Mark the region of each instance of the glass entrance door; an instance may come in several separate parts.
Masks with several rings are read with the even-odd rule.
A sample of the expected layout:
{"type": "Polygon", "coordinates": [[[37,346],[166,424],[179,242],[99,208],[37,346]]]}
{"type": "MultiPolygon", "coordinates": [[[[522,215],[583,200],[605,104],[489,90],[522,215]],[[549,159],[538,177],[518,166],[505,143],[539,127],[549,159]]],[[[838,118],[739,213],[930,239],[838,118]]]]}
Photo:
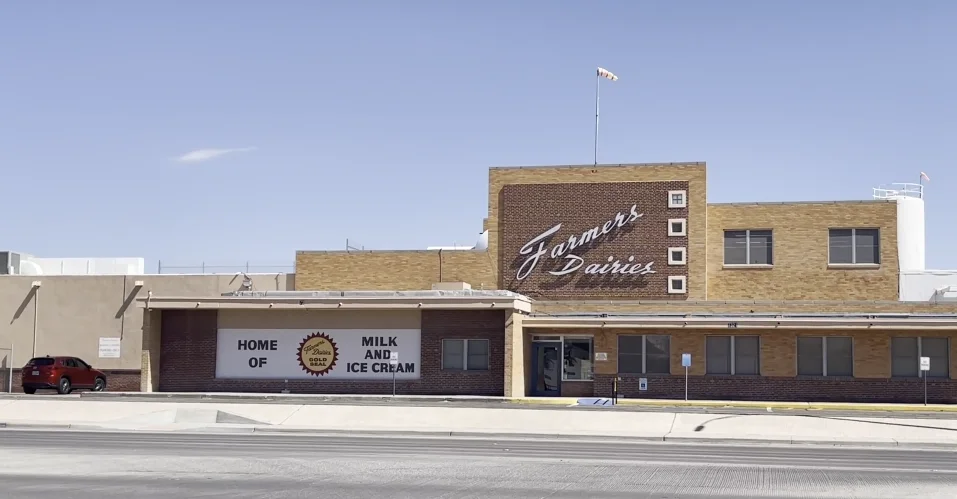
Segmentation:
{"type": "Polygon", "coordinates": [[[561,393],[562,365],[561,358],[561,342],[532,342],[532,349],[532,377],[531,396],[540,396],[558,397],[561,393]]]}

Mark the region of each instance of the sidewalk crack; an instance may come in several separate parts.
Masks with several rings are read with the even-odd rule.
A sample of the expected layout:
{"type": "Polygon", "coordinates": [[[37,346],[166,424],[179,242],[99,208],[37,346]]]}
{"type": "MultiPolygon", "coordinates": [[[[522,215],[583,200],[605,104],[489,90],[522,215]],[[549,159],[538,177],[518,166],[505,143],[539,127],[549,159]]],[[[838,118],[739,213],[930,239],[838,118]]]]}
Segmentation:
{"type": "Polygon", "coordinates": [[[277,426],[284,425],[288,419],[289,419],[299,412],[304,406],[305,405],[299,405],[296,409],[285,418],[277,424],[277,426]]]}

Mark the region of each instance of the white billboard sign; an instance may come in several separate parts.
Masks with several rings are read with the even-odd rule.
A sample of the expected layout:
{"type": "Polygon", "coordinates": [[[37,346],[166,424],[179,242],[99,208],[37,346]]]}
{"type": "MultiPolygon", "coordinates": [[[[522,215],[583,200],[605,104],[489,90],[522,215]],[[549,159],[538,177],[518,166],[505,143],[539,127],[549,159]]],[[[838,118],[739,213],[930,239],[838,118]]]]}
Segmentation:
{"type": "Polygon", "coordinates": [[[417,329],[267,329],[219,329],[217,341],[216,378],[266,379],[329,379],[392,380],[394,370],[396,379],[416,379],[420,378],[421,331],[417,329]],[[398,354],[399,362],[394,365],[389,364],[394,354],[398,354]]]}

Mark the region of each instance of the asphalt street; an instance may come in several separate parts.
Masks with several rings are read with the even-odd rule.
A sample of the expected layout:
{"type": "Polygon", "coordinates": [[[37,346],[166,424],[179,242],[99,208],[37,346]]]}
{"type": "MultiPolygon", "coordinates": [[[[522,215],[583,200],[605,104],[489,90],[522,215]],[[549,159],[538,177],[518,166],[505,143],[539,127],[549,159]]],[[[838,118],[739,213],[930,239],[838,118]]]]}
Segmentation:
{"type": "Polygon", "coordinates": [[[384,498],[658,498],[691,499],[797,498],[808,499],[893,498],[952,499],[957,488],[957,452],[806,447],[687,445],[663,443],[619,443],[555,440],[349,437],[344,436],[33,431],[1,430],[0,435],[0,495],[6,499],[141,498],[384,498]]]}
{"type": "Polygon", "coordinates": [[[320,405],[387,406],[391,405],[425,407],[502,408],[516,408],[536,410],[586,410],[640,412],[656,412],[698,414],[737,415],[777,414],[782,415],[805,415],[830,418],[838,417],[914,419],[957,419],[957,412],[927,411],[894,411],[775,409],[769,412],[766,408],[707,407],[656,406],[639,406],[625,405],[594,407],[520,403],[504,400],[472,400],[464,399],[442,400],[417,399],[412,401],[402,399],[351,397],[294,396],[272,397],[265,395],[260,397],[236,398],[173,396],[165,397],[126,395],[119,397],[82,397],[78,394],[70,395],[41,394],[35,395],[10,394],[0,395],[0,399],[10,398],[31,400],[41,396],[45,400],[56,400],[66,402],[77,402],[85,400],[109,401],[118,403],[131,402],[202,403],[320,405]]]}

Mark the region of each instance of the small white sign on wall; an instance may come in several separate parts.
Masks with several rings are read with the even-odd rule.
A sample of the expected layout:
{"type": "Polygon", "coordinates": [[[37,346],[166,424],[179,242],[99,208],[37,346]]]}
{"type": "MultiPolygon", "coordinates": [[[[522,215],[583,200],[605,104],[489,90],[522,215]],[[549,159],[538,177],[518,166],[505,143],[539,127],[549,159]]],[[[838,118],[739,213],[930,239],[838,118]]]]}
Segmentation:
{"type": "Polygon", "coordinates": [[[595,361],[599,361],[599,362],[608,360],[608,353],[606,352],[596,352],[595,355],[595,361]]]}
{"type": "Polygon", "coordinates": [[[648,387],[648,379],[646,378],[639,378],[639,390],[642,391],[647,391],[648,387]]]}
{"type": "Polygon", "coordinates": [[[121,339],[118,337],[100,337],[98,343],[98,358],[121,358],[121,339]]]}

